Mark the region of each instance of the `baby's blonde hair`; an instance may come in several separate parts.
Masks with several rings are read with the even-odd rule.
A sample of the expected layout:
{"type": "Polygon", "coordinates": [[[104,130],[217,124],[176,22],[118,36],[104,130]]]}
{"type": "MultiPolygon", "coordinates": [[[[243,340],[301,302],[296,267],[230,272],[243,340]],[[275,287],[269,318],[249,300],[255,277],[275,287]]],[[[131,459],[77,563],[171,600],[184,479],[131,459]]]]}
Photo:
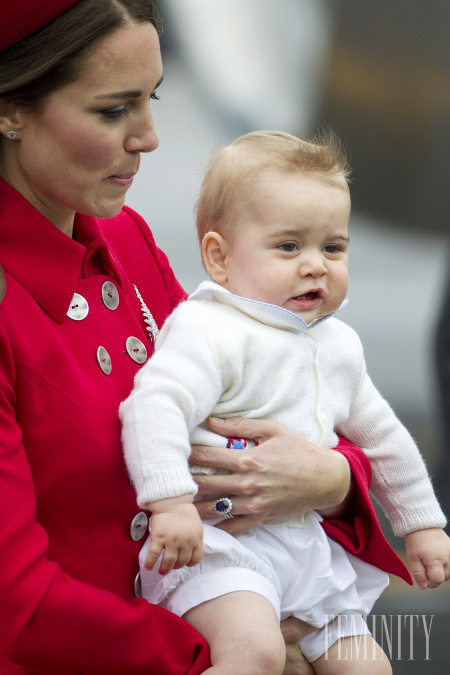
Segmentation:
{"type": "Polygon", "coordinates": [[[201,243],[205,234],[210,231],[225,232],[234,221],[240,198],[249,197],[247,188],[253,185],[262,172],[274,169],[291,173],[296,171],[317,173],[341,186],[340,177],[344,178],[344,185],[347,189],[350,172],[349,162],[344,147],[333,131],[326,129],[307,141],[281,131],[255,131],[239,137],[229,145],[220,147],[207,166],[196,207],[196,217],[198,236],[201,243]]]}

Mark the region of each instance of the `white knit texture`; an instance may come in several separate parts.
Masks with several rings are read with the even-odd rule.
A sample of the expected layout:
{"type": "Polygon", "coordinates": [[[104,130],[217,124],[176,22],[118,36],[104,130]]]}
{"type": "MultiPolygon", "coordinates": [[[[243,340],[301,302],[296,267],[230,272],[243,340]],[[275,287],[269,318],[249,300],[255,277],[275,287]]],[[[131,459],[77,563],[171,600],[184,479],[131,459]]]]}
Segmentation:
{"type": "Polygon", "coordinates": [[[437,501],[421,455],[412,438],[374,386],[367,374],[361,342],[355,332],[341,321],[331,318],[302,334],[289,329],[276,328],[253,318],[246,313],[216,300],[195,299],[185,302],[176,309],[166,322],[157,341],[155,354],[136,375],[134,391],[120,406],[125,457],[141,506],[151,501],[197,491],[188,466],[191,443],[224,446],[224,439],[212,433],[204,422],[208,416],[228,417],[237,416],[275,420],[320,446],[331,448],[337,444],[337,432],[362,448],[370,460],[373,470],[372,492],[385,511],[396,534],[401,535],[420,529],[444,526],[446,521],[437,501]]]}

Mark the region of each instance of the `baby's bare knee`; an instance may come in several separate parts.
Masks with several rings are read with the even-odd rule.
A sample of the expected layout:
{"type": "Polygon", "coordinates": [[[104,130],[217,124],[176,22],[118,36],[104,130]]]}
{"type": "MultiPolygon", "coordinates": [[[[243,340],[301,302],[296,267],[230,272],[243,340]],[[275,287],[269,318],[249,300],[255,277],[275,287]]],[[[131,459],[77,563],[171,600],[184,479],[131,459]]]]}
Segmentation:
{"type": "Polygon", "coordinates": [[[255,637],[254,641],[250,639],[247,645],[247,650],[248,657],[245,664],[241,663],[242,670],[238,668],[239,675],[282,675],[286,660],[286,647],[283,639],[280,633],[274,632],[270,634],[266,633],[263,640],[261,634],[255,637]]]}

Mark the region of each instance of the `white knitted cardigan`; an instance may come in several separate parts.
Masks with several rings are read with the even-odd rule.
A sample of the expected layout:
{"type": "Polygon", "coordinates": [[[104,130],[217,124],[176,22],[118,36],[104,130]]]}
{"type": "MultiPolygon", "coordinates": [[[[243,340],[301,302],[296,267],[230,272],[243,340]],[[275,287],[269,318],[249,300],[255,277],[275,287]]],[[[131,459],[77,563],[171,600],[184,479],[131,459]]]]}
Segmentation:
{"type": "Polygon", "coordinates": [[[339,433],[364,450],[374,470],[371,491],[386,513],[396,534],[401,535],[420,529],[444,526],[446,521],[435,496],[424,462],[414,441],[367,375],[362,345],[353,329],[331,316],[310,327],[298,316],[282,308],[234,296],[212,282],[204,282],[166,321],[157,341],[155,354],[136,375],[134,391],[120,406],[126,463],[137,492],[139,504],[196,491],[188,466],[191,443],[224,446],[227,440],[208,430],[204,420],[211,414],[220,417],[239,416],[275,420],[318,445],[329,448],[336,447],[339,433]]]}

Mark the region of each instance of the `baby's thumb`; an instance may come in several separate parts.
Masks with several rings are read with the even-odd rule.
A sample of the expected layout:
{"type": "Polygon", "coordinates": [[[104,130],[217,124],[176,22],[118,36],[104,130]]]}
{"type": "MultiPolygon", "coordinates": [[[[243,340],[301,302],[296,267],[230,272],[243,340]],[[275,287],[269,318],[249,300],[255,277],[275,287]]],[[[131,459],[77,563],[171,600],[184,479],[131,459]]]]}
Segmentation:
{"type": "Polygon", "coordinates": [[[435,588],[445,581],[445,571],[442,562],[437,561],[428,565],[426,571],[429,584],[428,584],[430,588],[435,588]]]}

